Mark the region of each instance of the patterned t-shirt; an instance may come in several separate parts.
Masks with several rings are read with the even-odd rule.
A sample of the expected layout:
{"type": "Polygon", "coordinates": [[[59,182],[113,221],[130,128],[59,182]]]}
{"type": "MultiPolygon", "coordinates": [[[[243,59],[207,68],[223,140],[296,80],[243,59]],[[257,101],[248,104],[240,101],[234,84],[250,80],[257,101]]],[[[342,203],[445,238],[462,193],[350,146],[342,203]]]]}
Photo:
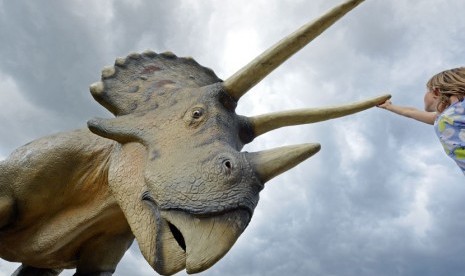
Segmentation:
{"type": "Polygon", "coordinates": [[[447,155],[453,159],[461,169],[465,175],[465,101],[459,101],[450,106],[440,114],[439,114],[434,124],[436,132],[447,155]]]}

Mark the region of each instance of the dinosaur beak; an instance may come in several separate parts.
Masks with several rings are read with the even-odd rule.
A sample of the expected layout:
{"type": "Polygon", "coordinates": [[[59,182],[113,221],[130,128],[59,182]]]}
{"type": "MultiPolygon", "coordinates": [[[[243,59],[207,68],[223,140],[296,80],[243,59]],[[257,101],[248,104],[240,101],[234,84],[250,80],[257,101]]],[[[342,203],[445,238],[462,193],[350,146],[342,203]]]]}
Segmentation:
{"type": "Polygon", "coordinates": [[[347,13],[361,3],[364,0],[351,0],[337,6],[319,18],[312,22],[306,24],[296,31],[274,45],[226,80],[223,85],[228,94],[236,100],[237,100],[275,69],[319,35],[347,13]]]}
{"type": "MultiPolygon", "coordinates": [[[[221,259],[230,249],[248,225],[252,214],[246,209],[237,209],[210,216],[195,215],[176,210],[160,210],[158,232],[157,261],[152,264],[156,271],[164,275],[171,275],[185,267],[188,274],[201,272],[209,268],[221,259]]],[[[289,146],[263,151],[251,153],[243,153],[260,181],[264,183],[276,176],[290,169],[319,151],[320,144],[303,144],[301,145],[289,146]]]]}
{"type": "MultiPolygon", "coordinates": [[[[179,259],[183,262],[188,274],[197,273],[205,270],[209,268],[213,265],[227,253],[247,226],[251,218],[249,212],[242,210],[237,210],[209,217],[199,217],[180,211],[169,210],[161,212],[162,217],[166,220],[170,230],[178,243],[185,253],[179,259]]],[[[171,274],[179,269],[174,269],[169,272],[163,274],[171,274]]],[[[168,263],[172,261],[167,259],[168,263]]]]}
{"type": "Polygon", "coordinates": [[[281,147],[269,150],[252,153],[246,153],[247,157],[253,168],[254,168],[259,179],[264,183],[278,175],[294,167],[303,161],[315,154],[320,150],[320,144],[303,144],[301,145],[297,145],[281,147]]]}
{"type": "Polygon", "coordinates": [[[352,114],[368,109],[384,102],[392,96],[389,95],[385,95],[359,102],[339,106],[310,109],[303,109],[266,114],[248,118],[251,127],[255,138],[272,130],[287,126],[313,123],[346,116],[352,114]]]}

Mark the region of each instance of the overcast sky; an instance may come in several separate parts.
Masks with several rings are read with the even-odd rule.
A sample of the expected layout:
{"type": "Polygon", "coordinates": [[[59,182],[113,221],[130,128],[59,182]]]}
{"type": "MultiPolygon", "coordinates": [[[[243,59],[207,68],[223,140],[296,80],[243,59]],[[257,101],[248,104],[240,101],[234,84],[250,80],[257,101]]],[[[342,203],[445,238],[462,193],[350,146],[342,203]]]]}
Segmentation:
{"type": "MultiPolygon", "coordinates": [[[[228,254],[212,268],[200,275],[382,275],[465,275],[465,178],[456,165],[443,152],[432,127],[396,116],[383,110],[375,108],[353,116],[306,126],[297,126],[274,131],[257,139],[245,149],[252,151],[299,143],[318,142],[323,146],[321,152],[288,172],[267,183],[251,223],[228,254]]],[[[90,95],[88,85],[100,79],[100,70],[118,57],[148,49],[160,52],[169,50],[180,56],[192,56],[202,65],[212,68],[224,80],[273,43],[343,0],[284,1],[276,0],[180,0],[160,1],[137,0],[116,1],[106,0],[44,1],[0,0],[0,159],[7,157],[12,150],[34,139],[51,133],[84,127],[89,118],[110,115],[90,95]]],[[[295,108],[341,104],[391,92],[395,103],[422,108],[426,81],[436,72],[465,65],[465,0],[367,0],[250,91],[239,103],[238,114],[249,115],[295,108]]],[[[134,245],[118,266],[116,275],[156,275],[134,245]]],[[[0,260],[0,276],[9,275],[19,265],[0,260]]],[[[73,275],[69,269],[64,275],[73,275]]]]}

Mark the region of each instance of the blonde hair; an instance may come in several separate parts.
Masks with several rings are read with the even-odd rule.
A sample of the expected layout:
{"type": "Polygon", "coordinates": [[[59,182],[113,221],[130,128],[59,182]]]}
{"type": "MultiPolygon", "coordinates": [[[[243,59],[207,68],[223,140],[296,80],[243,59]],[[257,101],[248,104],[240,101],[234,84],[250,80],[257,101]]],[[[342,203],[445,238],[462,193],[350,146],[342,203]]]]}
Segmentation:
{"type": "Polygon", "coordinates": [[[460,67],[441,72],[433,76],[427,83],[427,88],[432,92],[435,90],[439,92],[440,99],[436,109],[441,112],[451,105],[450,98],[452,96],[456,96],[461,102],[465,97],[465,67],[460,67]]]}

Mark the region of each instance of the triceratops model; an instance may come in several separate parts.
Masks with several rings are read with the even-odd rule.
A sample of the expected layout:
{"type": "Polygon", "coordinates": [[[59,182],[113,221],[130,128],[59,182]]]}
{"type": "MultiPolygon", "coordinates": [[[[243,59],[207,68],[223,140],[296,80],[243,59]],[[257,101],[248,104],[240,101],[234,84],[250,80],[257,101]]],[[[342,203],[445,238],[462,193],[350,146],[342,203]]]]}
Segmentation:
{"type": "Polygon", "coordinates": [[[189,273],[200,272],[215,264],[232,246],[247,226],[256,207],[265,182],[296,165],[320,150],[319,144],[304,144],[251,153],[241,151],[242,147],[261,134],[285,126],[310,123],[348,115],[374,106],[390,97],[386,96],[343,106],[282,112],[252,117],[239,116],[235,112],[237,102],[246,92],[287,59],[363,0],[350,0],[336,7],[317,20],[304,26],[272,47],[225,81],[218,78],[211,70],[201,66],[190,58],[180,58],[171,53],[158,54],[148,51],[115,60],[115,65],[102,70],[102,80],[90,87],[93,97],[117,117],[112,119],[93,119],[88,122],[88,128],[49,136],[32,142],[18,149],[6,160],[0,163],[0,258],[22,264],[13,275],[57,275],[65,268],[76,268],[76,275],[111,275],[122,257],[135,238],[145,259],[158,273],[169,275],[184,269],[189,273]]]}

